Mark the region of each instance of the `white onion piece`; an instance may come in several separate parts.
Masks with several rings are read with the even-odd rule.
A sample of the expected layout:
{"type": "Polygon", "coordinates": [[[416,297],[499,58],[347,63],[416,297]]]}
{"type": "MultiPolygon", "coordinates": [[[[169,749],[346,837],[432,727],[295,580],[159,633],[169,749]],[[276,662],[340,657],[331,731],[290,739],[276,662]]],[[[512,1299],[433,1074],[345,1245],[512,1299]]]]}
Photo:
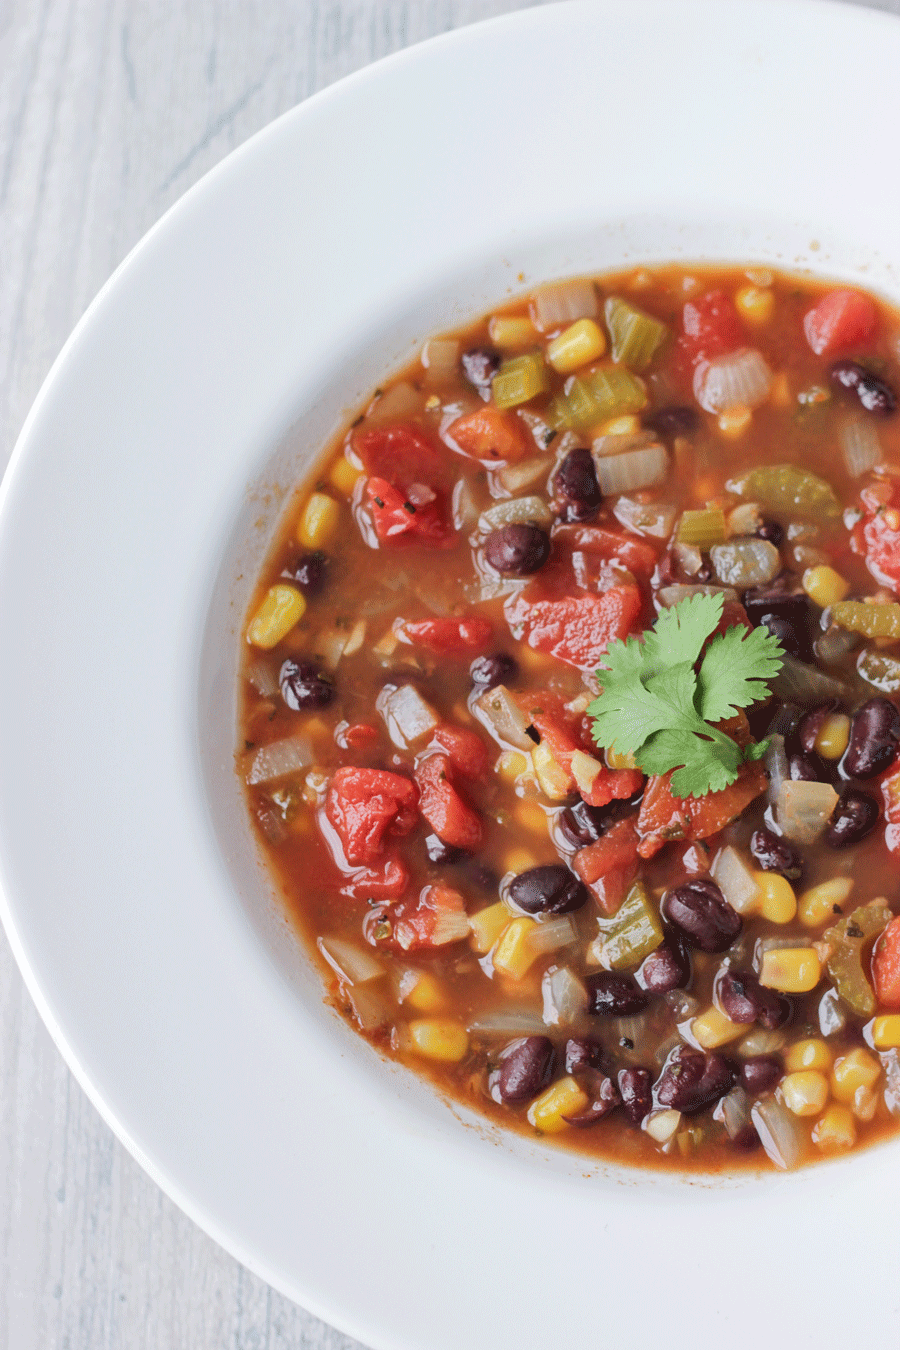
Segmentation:
{"type": "Polygon", "coordinates": [[[387,684],[378,696],[375,703],[385,723],[392,742],[402,749],[421,741],[432,732],[439,722],[439,717],[414,686],[408,685],[396,687],[387,684]]]}
{"type": "Polygon", "coordinates": [[[421,356],[421,363],[426,371],[426,382],[431,385],[449,382],[455,378],[459,357],[459,340],[444,338],[432,338],[424,346],[421,356]]]}
{"type": "Polygon", "coordinates": [[[318,949],[341,980],[348,985],[356,985],[365,983],[384,974],[384,967],[370,952],[342,939],[333,937],[325,938],[320,937],[317,942],[318,949]]]}
{"type": "Polygon", "coordinates": [[[781,1170],[788,1170],[796,1166],[800,1159],[802,1150],[802,1128],[796,1117],[773,1097],[765,1097],[755,1102],[751,1111],[751,1119],[757,1130],[764,1148],[771,1161],[781,1170]]]}
{"type": "Polygon", "coordinates": [[[702,555],[699,549],[694,545],[683,544],[676,541],[672,546],[672,552],[681,573],[686,576],[694,576],[702,570],[703,562],[702,555]]]}
{"type": "Polygon", "coordinates": [[[258,805],[255,814],[261,829],[267,841],[274,846],[280,845],[288,836],[289,832],[282,814],[273,802],[263,802],[258,805]]]}
{"type": "Polygon", "coordinates": [[[501,486],[509,492],[518,492],[535,484],[539,479],[548,477],[549,471],[548,460],[546,456],[541,456],[506,465],[497,472],[497,478],[501,486]]]}
{"type": "Polygon", "coordinates": [[[454,528],[458,531],[467,531],[472,529],[476,524],[479,512],[470,481],[466,478],[462,478],[457,481],[453,491],[452,502],[452,512],[454,528]]]}
{"type": "Polygon", "coordinates": [[[507,1036],[541,1034],[546,1033],[546,1025],[541,1015],[532,1010],[502,1007],[484,1012],[474,1017],[468,1024],[468,1031],[478,1034],[507,1036]]]}
{"type": "Polygon", "coordinates": [[[592,441],[591,449],[594,455],[605,457],[619,454],[636,449],[644,448],[658,443],[655,433],[650,430],[641,431],[615,434],[604,434],[597,437],[592,441]]]}
{"type": "Polygon", "coordinates": [[[701,407],[708,412],[717,414],[741,407],[755,408],[765,401],[769,394],[772,382],[772,372],[760,352],[755,349],[744,348],[699,364],[695,372],[693,384],[694,394],[701,407]]]}
{"type": "Polygon", "coordinates": [[[744,913],[751,909],[759,894],[760,889],[749,868],[733,846],[727,846],[718,853],[711,869],[711,874],[727,902],[739,913],[744,913]]]}
{"type": "Polygon", "coordinates": [[[900,1115],[900,1053],[895,1047],[887,1051],[881,1053],[879,1057],[885,1072],[885,1081],[884,1098],[886,1106],[892,1115],[896,1116],[900,1115]]]}
{"type": "Polygon", "coordinates": [[[664,480],[668,472],[669,460],[668,453],[663,446],[657,444],[611,456],[593,455],[599,484],[604,496],[611,496],[651,486],[664,480]]]}
{"type": "Polygon", "coordinates": [[[597,316],[599,307],[596,291],[591,281],[582,279],[552,283],[538,288],[533,292],[531,302],[532,322],[542,332],[571,323],[580,318],[597,316]]]}
{"type": "Polygon", "coordinates": [[[724,1124],[730,1139],[734,1140],[743,1132],[750,1123],[751,1118],[750,1105],[746,1092],[739,1086],[734,1086],[718,1103],[713,1113],[713,1117],[724,1124]]]}
{"type": "Polygon", "coordinates": [[[848,1010],[834,989],[830,989],[821,997],[817,1011],[821,1034],[826,1038],[843,1031],[848,1023],[848,1010]]]}
{"type": "Polygon", "coordinates": [[[673,1139],[681,1123],[682,1116],[680,1112],[673,1109],[654,1110],[646,1116],[642,1122],[641,1128],[657,1143],[664,1145],[673,1139]]]}
{"type": "Polygon", "coordinates": [[[540,921],[529,933],[527,941],[530,949],[538,955],[542,955],[559,950],[577,941],[577,933],[573,921],[568,914],[540,921]]]}
{"type": "Polygon", "coordinates": [[[345,992],[356,1020],[362,1030],[373,1030],[386,1024],[390,1019],[390,1013],[385,998],[371,986],[371,982],[366,984],[349,986],[345,992]]]}
{"type": "Polygon", "coordinates": [[[805,781],[787,780],[781,784],[775,808],[776,821],[783,835],[791,841],[804,846],[811,845],[821,836],[838,801],[838,794],[830,784],[805,781]]]}
{"type": "Polygon", "coordinates": [[[660,539],[667,538],[673,527],[676,511],[675,505],[666,503],[639,503],[626,496],[621,496],[616,502],[612,511],[620,523],[633,533],[660,539]]]}
{"type": "Polygon", "coordinates": [[[269,698],[279,693],[279,685],[278,680],[268,661],[264,658],[257,658],[248,665],[246,675],[249,682],[258,693],[265,698],[269,698]]]}
{"type": "Polygon", "coordinates": [[[860,414],[848,417],[838,427],[838,439],[846,467],[850,476],[856,478],[863,476],[881,462],[883,454],[877,430],[871,418],[860,414]]]}
{"type": "Polygon", "coordinates": [[[676,1022],[695,1017],[701,1011],[701,1003],[697,998],[680,989],[666,992],[663,997],[665,1002],[669,1007],[676,1022]]]}
{"type": "Polygon", "coordinates": [[[782,1030],[768,1030],[761,1028],[754,1028],[741,1039],[737,1046],[737,1053],[745,1058],[753,1058],[764,1055],[776,1054],[784,1048],[787,1040],[787,1033],[782,1030]]]}
{"type": "Polygon", "coordinates": [[[498,685],[480,696],[473,704],[473,712],[501,747],[524,750],[530,753],[535,743],[527,734],[528,720],[504,685],[498,685]]]}
{"type": "Polygon", "coordinates": [[[410,384],[402,381],[375,401],[366,415],[366,423],[370,425],[389,420],[400,420],[414,415],[421,411],[424,405],[424,395],[410,384]]]}
{"type": "Polygon", "coordinates": [[[737,593],[733,588],[706,584],[697,585],[679,584],[675,584],[658,589],[657,598],[663,608],[671,607],[686,599],[696,595],[712,595],[721,594],[724,602],[737,600],[737,593]]]}
{"type": "Polygon", "coordinates": [[[534,496],[527,496],[501,502],[482,513],[479,522],[479,531],[485,534],[511,523],[531,523],[547,526],[551,524],[552,516],[548,506],[542,497],[534,496]]]}
{"type": "Polygon", "coordinates": [[[335,670],[340,661],[349,638],[349,633],[338,629],[333,629],[326,632],[318,634],[315,641],[315,650],[323,665],[330,670],[335,670]]]}
{"type": "MultiPolygon", "coordinates": [[[[438,908],[435,912],[433,924],[430,935],[430,943],[436,947],[460,941],[472,933],[467,914],[461,909],[438,908]]],[[[417,940],[418,934],[412,923],[405,919],[400,919],[396,924],[394,932],[400,946],[407,952],[417,940]]]]}
{"type": "Polygon", "coordinates": [[[718,581],[722,584],[742,589],[771,581],[781,569],[780,551],[771,543],[763,539],[737,537],[727,542],[713,545],[708,552],[718,581]]]}
{"type": "Polygon", "coordinates": [[[548,1026],[572,1026],[587,1009],[587,993],[585,987],[568,967],[558,967],[545,972],[542,981],[543,1003],[543,1020],[548,1026]]]}
{"type": "Polygon", "coordinates": [[[770,733],[769,738],[769,745],[764,758],[764,763],[769,782],[767,796],[769,803],[773,805],[777,802],[782,783],[790,780],[790,769],[785,746],[785,737],[778,733],[770,733]]]}
{"type": "Polygon", "coordinates": [[[308,738],[300,734],[270,743],[255,750],[248,758],[245,779],[249,786],[265,783],[297,773],[310,765],[313,760],[312,747],[308,738]]]}

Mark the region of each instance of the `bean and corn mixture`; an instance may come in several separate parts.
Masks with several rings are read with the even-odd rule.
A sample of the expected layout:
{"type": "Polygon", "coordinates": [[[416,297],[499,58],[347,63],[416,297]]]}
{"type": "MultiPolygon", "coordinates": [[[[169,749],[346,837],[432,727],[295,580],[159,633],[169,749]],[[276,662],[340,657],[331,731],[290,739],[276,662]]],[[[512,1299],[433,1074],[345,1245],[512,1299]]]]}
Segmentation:
{"type": "Polygon", "coordinates": [[[376,394],[294,497],[246,621],[238,766],[257,834],[291,916],[316,952],[334,1004],[372,1043],[502,1124],[622,1162],[711,1171],[743,1165],[791,1168],[874,1141],[900,1125],[900,424],[900,318],[867,294],[761,270],[662,268],[547,285],[463,331],[429,340],[415,364],[376,394]]]}

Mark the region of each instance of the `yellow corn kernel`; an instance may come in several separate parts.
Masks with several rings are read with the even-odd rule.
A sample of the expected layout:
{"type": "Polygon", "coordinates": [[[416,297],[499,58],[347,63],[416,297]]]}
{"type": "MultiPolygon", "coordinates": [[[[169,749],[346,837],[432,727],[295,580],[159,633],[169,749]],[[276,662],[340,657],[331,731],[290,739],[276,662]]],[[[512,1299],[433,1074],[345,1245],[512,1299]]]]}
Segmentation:
{"type": "Polygon", "coordinates": [[[839,760],[849,744],[850,720],[847,715],[840,713],[831,713],[825,717],[814,743],[814,749],[819,755],[828,760],[839,760]]]}
{"type": "Polygon", "coordinates": [[[555,801],[564,801],[570,794],[570,782],[568,774],[560,766],[545,743],[540,743],[531,753],[532,765],[540,787],[546,796],[555,801]]]}
{"type": "Polygon", "coordinates": [[[752,411],[749,407],[740,406],[728,410],[721,413],[718,418],[718,426],[721,433],[730,439],[736,439],[740,437],[747,431],[751,424],[753,415],[752,411]]]}
{"type": "Polygon", "coordinates": [[[469,923],[472,934],[470,944],[478,954],[485,954],[491,950],[511,920],[510,912],[504,904],[498,901],[469,916],[469,923]]]}
{"type": "Polygon", "coordinates": [[[447,1002],[446,993],[442,985],[432,973],[422,971],[412,988],[403,1001],[420,1012],[431,1013],[440,1011],[445,1007],[447,1002]]]}
{"type": "Polygon", "coordinates": [[[507,751],[499,756],[496,766],[496,772],[503,782],[510,785],[514,785],[520,777],[529,771],[529,761],[522,753],[514,751],[507,751]]]}
{"type": "Polygon", "coordinates": [[[832,1068],[832,1088],[834,1096],[845,1105],[853,1106],[857,1091],[861,1088],[872,1088],[881,1074],[881,1065],[869,1051],[858,1047],[837,1060],[832,1068]]]}
{"type": "Polygon", "coordinates": [[[539,338],[539,334],[529,318],[522,316],[493,316],[489,322],[489,335],[492,343],[502,351],[520,351],[535,345],[539,338]]]}
{"type": "Polygon", "coordinates": [[[735,296],[735,305],[745,320],[755,325],[762,325],[768,322],[771,317],[774,305],[774,296],[772,290],[752,285],[747,285],[738,290],[735,296]]]}
{"type": "Polygon", "coordinates": [[[299,621],[306,609],[305,595],[292,586],[280,584],[270,588],[254,615],[248,629],[247,638],[253,645],[266,649],[274,648],[299,621]]]}
{"type": "Polygon", "coordinates": [[[857,1132],[853,1116],[846,1106],[831,1103],[813,1129],[812,1140],[820,1149],[845,1149],[852,1148],[856,1142],[857,1132]]]}
{"type": "Polygon", "coordinates": [[[802,924],[809,928],[817,928],[827,922],[832,924],[852,892],[854,883],[851,877],[835,877],[810,888],[801,895],[798,901],[798,916],[802,924]]]}
{"type": "Polygon", "coordinates": [[[516,805],[513,811],[514,818],[525,828],[532,832],[544,835],[548,834],[548,819],[547,815],[537,802],[530,800],[521,800],[516,805]]]}
{"type": "Polygon", "coordinates": [[[900,1048],[900,1014],[890,1014],[876,1017],[871,1025],[872,1043],[878,1051],[894,1048],[900,1048]]]}
{"type": "Polygon", "coordinates": [[[705,1049],[713,1049],[738,1038],[745,1032],[745,1026],[733,1022],[716,1007],[712,1006],[703,1013],[694,1018],[691,1024],[691,1032],[700,1046],[705,1049]]]}
{"type": "Polygon", "coordinates": [[[351,495],[358,480],[363,475],[363,471],[354,466],[345,456],[341,456],[334,464],[329,474],[329,481],[336,489],[347,497],[351,495]]]}
{"type": "Polygon", "coordinates": [[[558,1133],[569,1127],[565,1117],[576,1115],[585,1110],[589,1104],[589,1099],[573,1077],[565,1077],[554,1083],[533,1102],[527,1114],[528,1121],[535,1128],[543,1133],[558,1133]]]}
{"type": "Polygon", "coordinates": [[[823,609],[827,608],[843,600],[850,591],[850,583],[834,569],[825,563],[805,569],[802,579],[802,588],[814,603],[823,609]]]}
{"type": "Polygon", "coordinates": [[[603,355],[606,349],[606,341],[603,331],[591,318],[582,318],[573,323],[548,344],[546,355],[549,362],[559,374],[569,374],[603,355]]]}
{"type": "Polygon", "coordinates": [[[811,1038],[796,1042],[788,1047],[784,1054],[784,1064],[788,1073],[794,1073],[804,1070],[815,1070],[822,1073],[828,1072],[832,1066],[833,1056],[831,1049],[823,1039],[811,1038]]]}
{"type": "Polygon", "coordinates": [[[516,980],[522,979],[537,958],[528,940],[530,934],[537,925],[535,920],[525,917],[511,919],[496,945],[492,957],[494,969],[516,980]]]}
{"type": "Polygon", "coordinates": [[[762,959],[759,978],[761,985],[787,993],[809,992],[817,985],[821,977],[821,965],[817,952],[808,947],[772,949],[765,952],[762,959]]]}
{"type": "Polygon", "coordinates": [[[315,492],[310,496],[301,514],[296,533],[300,543],[309,548],[318,548],[329,542],[337,530],[340,518],[340,504],[333,498],[323,493],[315,492]]]}
{"type": "Polygon", "coordinates": [[[630,435],[635,434],[641,430],[640,418],[633,414],[623,414],[605,421],[594,428],[594,434],[598,436],[603,435],[630,435]]]}
{"type": "Polygon", "coordinates": [[[787,924],[793,920],[797,911],[797,901],[795,893],[789,881],[778,873],[763,871],[754,871],[753,878],[759,887],[759,895],[754,902],[754,911],[771,922],[778,924],[787,924]]]}
{"type": "Polygon", "coordinates": [[[414,1021],[408,1025],[413,1049],[424,1057],[443,1062],[457,1063],[464,1058],[469,1049],[469,1038],[465,1027],[456,1020],[444,1018],[431,1018],[414,1021]]]}
{"type": "Polygon", "coordinates": [[[798,1116],[818,1115],[824,1107],[829,1097],[829,1085],[825,1075],[815,1070],[807,1070],[787,1074],[782,1081],[780,1087],[784,1102],[788,1109],[798,1116]]]}
{"type": "Polygon", "coordinates": [[[505,870],[517,874],[529,870],[538,865],[538,859],[528,850],[521,848],[512,848],[504,857],[505,870]]]}
{"type": "Polygon", "coordinates": [[[634,769],[637,767],[635,757],[633,752],[622,753],[617,750],[613,747],[609,747],[605,751],[604,755],[607,766],[612,769],[634,769]]]}

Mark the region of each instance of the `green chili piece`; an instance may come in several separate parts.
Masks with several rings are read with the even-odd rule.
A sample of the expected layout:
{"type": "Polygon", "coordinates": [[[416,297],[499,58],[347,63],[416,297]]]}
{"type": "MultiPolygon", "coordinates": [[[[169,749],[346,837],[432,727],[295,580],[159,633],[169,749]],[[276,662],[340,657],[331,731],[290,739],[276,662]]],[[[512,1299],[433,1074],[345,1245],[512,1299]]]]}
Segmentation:
{"type": "Polygon", "coordinates": [[[816,475],[793,464],[759,466],[727,484],[728,490],[758,503],[765,508],[787,514],[798,514],[811,520],[834,520],[841,515],[841,505],[830,484],[816,475]]]}
{"type": "Polygon", "coordinates": [[[896,639],[900,638],[900,603],[872,604],[861,601],[840,601],[831,607],[832,621],[845,630],[861,634],[869,638],[883,638],[896,639]]]}
{"type": "Polygon", "coordinates": [[[885,928],[894,915],[885,903],[874,901],[856,909],[824,933],[823,940],[831,949],[827,962],[827,968],[836,992],[854,1014],[869,1018],[875,1011],[876,1001],[871,985],[863,968],[862,955],[864,946],[885,928]]]}
{"type": "Polygon", "coordinates": [[[632,886],[616,914],[609,919],[600,922],[604,959],[613,971],[635,967],[662,944],[664,938],[657,907],[642,882],[637,881],[632,886]]]}
{"type": "Polygon", "coordinates": [[[679,544],[693,545],[707,552],[713,545],[724,542],[726,538],[726,530],[724,512],[720,509],[707,509],[703,510],[687,510],[683,512],[678,526],[676,538],[679,544]]]}

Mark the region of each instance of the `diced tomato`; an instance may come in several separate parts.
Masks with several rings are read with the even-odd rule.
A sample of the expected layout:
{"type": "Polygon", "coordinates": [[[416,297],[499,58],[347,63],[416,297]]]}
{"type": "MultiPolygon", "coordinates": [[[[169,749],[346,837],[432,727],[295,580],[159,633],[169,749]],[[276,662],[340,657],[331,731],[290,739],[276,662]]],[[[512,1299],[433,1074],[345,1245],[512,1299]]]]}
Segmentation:
{"type": "Polygon", "coordinates": [[[444,843],[472,852],[481,842],[482,831],[481,822],[476,812],[465,803],[453,785],[451,760],[446,754],[431,754],[419,762],[414,773],[420,790],[419,809],[431,828],[444,843]]]}
{"type": "Polygon", "coordinates": [[[602,766],[600,771],[591,783],[589,790],[581,792],[583,798],[590,806],[601,807],[615,800],[627,800],[638,792],[644,780],[644,774],[639,770],[624,769],[618,770],[602,766]]]}
{"type": "Polygon", "coordinates": [[[594,670],[600,663],[611,641],[627,637],[641,609],[641,598],[636,586],[617,586],[599,595],[586,595],[555,600],[530,601],[526,596],[519,596],[507,609],[507,619],[514,631],[520,626],[529,646],[584,670],[594,670]]]}
{"type": "Polygon", "coordinates": [[[405,638],[413,644],[439,654],[470,653],[483,648],[491,639],[492,627],[489,621],[480,617],[461,618],[442,618],[405,622],[396,630],[401,638],[405,638]]]}
{"type": "Polygon", "coordinates": [[[454,770],[469,778],[481,778],[487,770],[488,756],[486,747],[480,736],[472,730],[444,724],[436,728],[432,737],[432,745],[446,753],[454,770]]]}
{"type": "Polygon", "coordinates": [[[417,819],[417,794],[415,786],[408,778],[391,772],[367,768],[344,767],[337,770],[333,776],[327,794],[325,808],[326,817],[339,836],[348,862],[352,865],[370,864],[381,855],[386,835],[404,835],[412,829],[417,819]]]}
{"type": "Polygon", "coordinates": [[[406,900],[393,909],[393,934],[397,947],[406,952],[423,952],[434,951],[468,936],[470,930],[466,919],[465,900],[461,893],[439,882],[423,887],[414,904],[406,900]]]}
{"type": "Polygon", "coordinates": [[[900,757],[881,780],[880,785],[884,809],[885,830],[884,835],[886,846],[894,856],[900,855],[900,757]]]}
{"type": "Polygon", "coordinates": [[[900,918],[894,918],[887,926],[875,944],[872,961],[872,974],[876,997],[880,1006],[893,1010],[900,1010],[900,918]]]}
{"type": "Polygon", "coordinates": [[[805,314],[803,321],[804,332],[809,346],[817,356],[832,355],[866,343],[874,334],[877,324],[877,311],[874,303],[869,297],[849,288],[839,288],[827,293],[816,306],[805,314]]]}
{"type": "Polygon", "coordinates": [[[379,735],[377,728],[366,723],[349,724],[342,721],[335,730],[335,741],[343,749],[362,749],[369,748],[377,742],[379,735]]]}
{"type": "Polygon", "coordinates": [[[880,481],[861,492],[861,500],[867,515],[853,527],[851,542],[854,551],[864,555],[868,569],[879,583],[892,589],[900,589],[900,487],[880,481]]]}
{"type": "Polygon", "coordinates": [[[392,851],[368,867],[353,870],[340,887],[340,894],[356,900],[389,900],[399,898],[406,889],[410,877],[404,864],[392,851]]]}
{"type": "Polygon", "coordinates": [[[400,543],[420,542],[441,543],[448,537],[450,530],[444,518],[440,499],[435,495],[432,500],[415,502],[411,498],[416,495],[414,485],[403,492],[384,479],[371,476],[366,485],[366,491],[377,536],[381,542],[400,543]]]}
{"type": "Polygon", "coordinates": [[[522,425],[515,415],[506,413],[491,405],[464,415],[450,424],[445,433],[449,442],[456,445],[462,452],[476,459],[512,463],[521,460],[527,451],[528,445],[522,425]]]}
{"type": "Polygon", "coordinates": [[[447,470],[444,454],[419,430],[409,425],[398,425],[355,430],[351,438],[353,447],[370,476],[382,479],[401,489],[413,483],[443,484],[446,480],[447,470]]]}
{"type": "Polygon", "coordinates": [[[588,887],[600,911],[605,917],[611,917],[616,914],[637,874],[638,867],[636,863],[629,867],[608,872],[588,887]]]}
{"type": "Polygon", "coordinates": [[[597,842],[578,850],[573,859],[573,865],[577,873],[586,884],[593,885],[600,878],[610,872],[622,871],[637,863],[639,838],[636,828],[636,816],[630,816],[613,824],[597,842]]]}
{"type": "Polygon", "coordinates": [[[673,366],[683,379],[689,379],[693,368],[700,363],[734,350],[745,342],[745,334],[732,299],[722,291],[713,291],[697,299],[686,301],[682,314],[682,332],[675,342],[673,350],[673,366]]]}
{"type": "Polygon", "coordinates": [[[736,780],[723,790],[698,798],[678,798],[671,792],[671,774],[649,777],[638,817],[637,830],[641,838],[639,853],[643,858],[650,858],[667,843],[673,841],[693,842],[715,834],[740,815],[749,804],[767,788],[767,778],[760,763],[751,762],[741,765],[736,780]]]}
{"type": "Polygon", "coordinates": [[[574,729],[560,718],[549,713],[532,713],[532,724],[549,750],[555,762],[567,777],[570,791],[578,791],[589,805],[601,807],[614,800],[625,800],[639,790],[644,776],[639,770],[615,770],[602,765],[586,791],[581,789],[571,769],[572,754],[579,749],[596,759],[596,750],[583,735],[581,726],[574,729]]]}
{"type": "Polygon", "coordinates": [[[555,538],[571,541],[573,548],[595,555],[605,560],[620,562],[626,569],[638,575],[650,576],[657,564],[657,552],[651,545],[614,529],[591,525],[593,526],[565,527],[556,532],[555,538]]]}
{"type": "Polygon", "coordinates": [[[531,716],[532,724],[540,736],[542,745],[546,745],[556,764],[567,777],[570,793],[577,790],[575,780],[571,772],[571,759],[574,752],[582,748],[580,738],[575,736],[570,728],[563,719],[548,712],[533,712],[531,716]]]}

